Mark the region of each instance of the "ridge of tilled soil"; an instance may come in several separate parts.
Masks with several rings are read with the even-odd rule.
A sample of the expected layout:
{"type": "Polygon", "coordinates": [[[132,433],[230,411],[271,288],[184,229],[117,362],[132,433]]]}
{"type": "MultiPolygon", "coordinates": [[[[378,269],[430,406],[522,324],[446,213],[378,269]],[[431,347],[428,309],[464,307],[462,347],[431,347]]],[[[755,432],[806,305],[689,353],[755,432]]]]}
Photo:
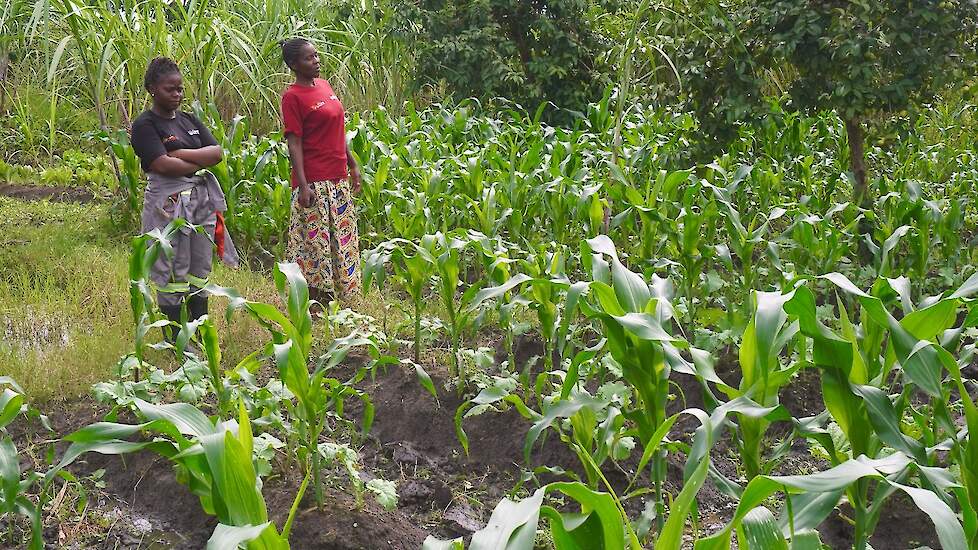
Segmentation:
{"type": "Polygon", "coordinates": [[[96,196],[88,189],[77,187],[63,187],[39,185],[26,185],[7,183],[0,183],[0,195],[29,201],[48,200],[55,202],[68,202],[89,203],[96,200],[96,196]]]}
{"type": "MultiPolygon", "coordinates": [[[[292,548],[333,550],[418,549],[428,533],[444,538],[469,535],[484,525],[495,504],[515,487],[522,473],[522,446],[530,424],[512,409],[502,414],[489,412],[465,420],[464,427],[472,444],[466,457],[455,438],[454,413],[461,401],[454,393],[440,390],[438,402],[420,387],[413,371],[394,366],[359,384],[371,397],[376,410],[372,431],[359,450],[365,471],[398,482],[399,508],[386,512],[368,495],[362,508],[356,508],[343,475],[337,475],[323,510],[316,510],[310,490],[302,504],[291,534],[292,548]]],[[[88,454],[71,468],[80,475],[104,468],[105,487],[94,506],[114,521],[73,548],[203,549],[217,521],[202,512],[197,498],[176,481],[171,465],[152,453],[137,453],[120,457],[88,454]]],[[[889,503],[872,542],[875,548],[908,549],[924,545],[940,548],[931,522],[905,499],[896,498],[889,503]]],[[[302,477],[283,463],[276,465],[276,474],[264,480],[263,490],[271,519],[281,527],[302,477]]],[[[50,416],[56,432],[63,435],[101,418],[108,410],[87,400],[68,403],[50,416]]],[[[697,497],[703,529],[714,530],[728,520],[735,506],[708,481],[697,497]]],[[[579,471],[574,455],[553,435],[536,443],[530,458],[533,466],[546,465],[579,471]]],[[[852,529],[835,516],[819,528],[824,542],[834,549],[851,548],[852,529]]],[[[712,454],[719,468],[727,475],[736,478],[736,450],[722,440],[712,454]]],[[[794,474],[816,462],[802,445],[796,445],[783,467],[794,474]]],[[[675,493],[682,485],[683,457],[670,457],[668,487],[675,493]]],[[[794,397],[819,398],[817,377],[803,377],[798,380],[808,387],[793,389],[794,397]]],[[[697,383],[690,377],[677,375],[676,380],[691,403],[701,400],[697,383]]],[[[78,527],[67,524],[49,526],[45,532],[51,548],[59,548],[59,533],[78,527]]],[[[618,492],[626,486],[629,475],[610,465],[605,472],[618,492]]],[[[732,365],[718,365],[718,372],[724,380],[733,381],[732,365]]],[[[638,498],[626,503],[632,517],[642,509],[638,498]]],[[[441,376],[431,373],[439,389],[441,376]]]]}

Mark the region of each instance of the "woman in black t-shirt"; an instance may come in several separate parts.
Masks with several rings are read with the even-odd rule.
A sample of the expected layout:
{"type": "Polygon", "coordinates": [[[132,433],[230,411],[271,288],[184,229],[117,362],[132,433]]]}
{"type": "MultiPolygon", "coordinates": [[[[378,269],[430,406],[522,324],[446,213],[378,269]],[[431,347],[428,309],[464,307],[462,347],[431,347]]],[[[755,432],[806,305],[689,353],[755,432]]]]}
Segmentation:
{"type": "MultiPolygon", "coordinates": [[[[203,169],[217,164],[222,160],[223,152],[211,133],[195,116],[178,110],[183,100],[183,86],[181,74],[174,61],[159,56],[151,61],[144,78],[145,87],[152,97],[152,107],[137,117],[132,126],[131,142],[148,179],[142,213],[142,230],[146,232],[166,227],[173,219],[182,218],[191,224],[204,227],[205,234],[185,227],[172,236],[173,255],[160,254],[150,274],[159,289],[172,284],[186,285],[190,276],[205,279],[210,274],[215,236],[220,241],[225,237],[221,214],[226,208],[223,193],[215,178],[203,169]]],[[[186,304],[189,319],[194,320],[207,313],[207,295],[201,290],[189,286],[189,291],[157,292],[160,310],[174,323],[180,324],[182,307],[186,304]]],[[[223,242],[218,242],[219,255],[223,252],[223,242]]]]}

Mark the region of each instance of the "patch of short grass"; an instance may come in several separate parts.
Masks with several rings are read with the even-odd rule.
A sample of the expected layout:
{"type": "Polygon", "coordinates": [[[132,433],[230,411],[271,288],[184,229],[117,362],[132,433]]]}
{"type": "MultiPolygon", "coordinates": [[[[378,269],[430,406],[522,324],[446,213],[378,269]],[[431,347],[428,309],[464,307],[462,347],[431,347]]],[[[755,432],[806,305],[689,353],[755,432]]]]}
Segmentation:
{"type": "MultiPolygon", "coordinates": [[[[107,206],[23,201],[0,197],[0,374],[13,376],[33,399],[71,398],[86,394],[93,383],[110,379],[119,358],[132,350],[133,323],[129,302],[127,266],[129,247],[128,238],[113,235],[106,225],[107,206]]],[[[265,341],[264,334],[256,324],[243,315],[236,315],[229,325],[223,318],[224,303],[214,298],[211,313],[218,323],[225,359],[231,366],[265,341]]],[[[268,275],[244,268],[232,270],[219,266],[214,270],[214,280],[223,286],[232,286],[249,299],[276,302],[276,293],[268,275]]]]}

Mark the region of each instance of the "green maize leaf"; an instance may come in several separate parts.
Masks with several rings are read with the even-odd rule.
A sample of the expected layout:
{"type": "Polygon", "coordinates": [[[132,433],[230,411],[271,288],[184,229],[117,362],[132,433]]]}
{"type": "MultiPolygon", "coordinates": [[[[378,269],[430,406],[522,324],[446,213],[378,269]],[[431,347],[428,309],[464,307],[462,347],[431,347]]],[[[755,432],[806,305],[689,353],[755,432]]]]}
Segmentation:
{"type": "Polygon", "coordinates": [[[510,278],[504,283],[500,285],[481,289],[472,301],[469,307],[474,309],[481,305],[484,301],[498,299],[524,283],[534,279],[528,275],[520,273],[510,278]]]}
{"type": "Polygon", "coordinates": [[[943,550],[968,550],[969,546],[966,540],[964,531],[953,510],[933,492],[929,490],[892,483],[897,488],[905,492],[914,502],[918,508],[930,517],[935,526],[943,550]]]}
{"type": "Polygon", "coordinates": [[[793,297],[794,292],[783,294],[779,292],[754,292],[755,313],[745,332],[740,349],[740,363],[744,371],[744,377],[748,388],[757,378],[765,378],[765,374],[769,373],[777,367],[777,356],[776,342],[787,319],[783,306],[793,297]]]}
{"type": "Polygon", "coordinates": [[[239,399],[239,403],[238,434],[237,438],[246,454],[252,455],[254,451],[254,437],[249,416],[243,399],[239,399]]]}
{"type": "Polygon", "coordinates": [[[269,522],[258,525],[233,526],[218,524],[207,544],[207,550],[237,550],[242,544],[247,543],[248,550],[288,550],[289,543],[277,534],[274,526],[269,522]]]}
{"type": "Polygon", "coordinates": [[[700,426],[696,429],[685,467],[684,477],[689,479],[701,462],[708,461],[709,452],[713,445],[719,438],[719,432],[727,420],[727,415],[734,414],[742,415],[749,418],[763,418],[769,421],[784,420],[790,419],[790,414],[781,406],[774,406],[764,407],[746,397],[738,397],[718,407],[710,415],[699,409],[687,409],[682,412],[696,417],[700,422],[700,426]]]}
{"type": "Polygon", "coordinates": [[[60,461],[45,474],[46,484],[81,455],[90,452],[96,452],[100,454],[111,455],[125,454],[142,450],[148,449],[164,456],[172,456],[177,452],[171,443],[165,441],[151,442],[131,442],[114,440],[96,441],[81,443],[72,443],[65,452],[60,461]]]}
{"type": "Polygon", "coordinates": [[[0,386],[7,385],[17,392],[22,394],[25,392],[22,388],[12,377],[6,376],[0,376],[0,386]]]}
{"type": "MultiPolygon", "coordinates": [[[[609,550],[625,547],[624,533],[622,527],[622,516],[612,496],[606,493],[595,492],[584,485],[576,482],[561,482],[549,484],[545,488],[547,492],[558,491],[572,498],[580,504],[584,513],[590,514],[592,518],[597,518],[601,527],[591,536],[583,530],[579,535],[576,529],[564,531],[564,534],[573,539],[584,548],[605,548],[609,550]],[[595,539],[600,540],[600,545],[595,544],[595,539]]],[[[636,539],[630,546],[637,547],[636,539]]],[[[583,523],[595,524],[590,520],[583,523]]]]}
{"type": "Polygon", "coordinates": [[[171,422],[182,434],[194,436],[198,438],[219,432],[219,430],[204,413],[192,405],[185,403],[177,403],[157,405],[135,398],[134,403],[141,414],[150,420],[163,420],[171,422]]]}
{"type": "Polygon", "coordinates": [[[600,235],[587,241],[588,244],[595,253],[607,255],[611,258],[611,277],[615,293],[620,303],[626,312],[639,312],[644,311],[646,305],[652,296],[648,285],[642,276],[629,270],[620,262],[617,252],[611,239],[605,235],[600,235]]]}
{"type": "Polygon", "coordinates": [[[630,333],[641,340],[659,342],[668,342],[683,347],[687,345],[686,341],[682,338],[673,336],[667,333],[662,327],[659,320],[653,315],[646,313],[628,313],[622,316],[609,316],[630,333]]]}
{"type": "Polygon", "coordinates": [[[458,538],[451,540],[441,540],[429,535],[423,543],[421,550],[464,550],[464,542],[462,538],[458,538]]]}
{"type": "Polygon", "coordinates": [[[779,523],[783,536],[790,537],[792,527],[796,533],[801,530],[817,528],[835,509],[844,493],[844,488],[834,491],[794,494],[789,495],[791,518],[789,518],[787,513],[782,514],[779,523]]]}
{"type": "Polygon", "coordinates": [[[910,280],[906,277],[902,276],[893,279],[889,278],[885,279],[886,283],[895,291],[900,298],[902,309],[908,314],[914,311],[915,309],[912,299],[910,280]]]}
{"type": "Polygon", "coordinates": [[[311,407],[311,388],[308,368],[298,346],[291,340],[281,344],[274,345],[274,355],[282,381],[289,390],[299,399],[302,404],[311,407]]]}
{"type": "Polygon", "coordinates": [[[240,441],[229,431],[206,435],[200,439],[207,459],[207,463],[215,484],[214,506],[220,522],[232,525],[252,525],[263,523],[268,519],[264,501],[260,492],[257,488],[257,479],[250,454],[246,452],[240,441]]]}
{"type": "MultiPolygon", "coordinates": [[[[597,299],[600,310],[609,315],[624,315],[625,311],[620,304],[613,288],[609,285],[603,282],[597,281],[593,281],[589,286],[588,294],[597,299]]],[[[591,315],[588,311],[588,304],[585,302],[582,306],[586,314],[591,315]]]]}
{"type": "Polygon", "coordinates": [[[791,541],[791,550],[822,550],[823,546],[819,536],[818,532],[812,529],[804,529],[806,530],[797,531],[791,541]]]}
{"type": "MultiPolygon", "coordinates": [[[[814,293],[808,288],[803,286],[796,289],[794,297],[784,305],[787,313],[797,316],[802,333],[813,340],[813,357],[815,364],[823,369],[821,380],[824,401],[827,409],[846,435],[849,441],[853,443],[856,454],[861,454],[862,450],[871,440],[871,425],[862,399],[851,392],[849,378],[853,372],[854,358],[858,356],[852,343],[839,337],[817,320],[814,293]]],[[[845,279],[840,283],[844,284],[849,280],[845,279]]]]}
{"type": "Polygon", "coordinates": [[[178,354],[182,355],[187,345],[191,340],[194,334],[196,334],[199,327],[204,323],[204,319],[199,319],[192,321],[184,322],[180,328],[175,344],[178,354]]]}
{"type": "Polygon", "coordinates": [[[682,547],[684,529],[686,520],[691,512],[696,496],[706,479],[709,469],[710,459],[703,459],[686,480],[681,491],[672,502],[666,522],[656,541],[655,547],[664,550],[678,550],[682,547]]]}
{"type": "Polygon", "coordinates": [[[553,540],[554,548],[558,550],[583,550],[587,548],[605,548],[600,545],[604,542],[601,538],[600,521],[592,521],[596,517],[590,514],[561,513],[552,507],[544,505],[540,511],[542,516],[550,522],[551,528],[550,532],[553,540]],[[585,541],[585,546],[580,545],[577,539],[585,541]]]}
{"type": "Polygon", "coordinates": [[[890,328],[890,343],[901,363],[908,378],[921,389],[932,396],[937,397],[941,395],[941,367],[939,362],[931,361],[910,352],[919,341],[903,327],[901,323],[894,318],[887,312],[879,299],[869,295],[855,287],[848,278],[838,273],[831,273],[821,277],[830,281],[842,289],[858,298],[866,313],[881,326],[890,328]]]}
{"type": "Polygon", "coordinates": [[[409,360],[401,360],[402,364],[410,363],[414,366],[415,372],[418,380],[422,387],[432,395],[436,399],[438,398],[435,386],[430,376],[421,365],[417,364],[409,360]]]}
{"type": "Polygon", "coordinates": [[[738,529],[744,516],[767,498],[785,487],[810,493],[841,491],[857,480],[868,477],[879,479],[906,492],[933,521],[943,546],[956,550],[967,548],[963,530],[952,510],[931,491],[901,485],[887,481],[885,476],[899,473],[912,464],[911,459],[899,452],[885,458],[875,460],[862,457],[848,461],[827,471],[801,476],[759,476],[753,479],[745,489],[732,521],[722,531],[696,542],[696,550],[725,549],[729,547],[732,530],[738,529]]]}
{"type": "Polygon", "coordinates": [[[20,393],[10,388],[5,388],[0,395],[0,428],[7,426],[20,412],[24,403],[24,396],[20,393]]]}
{"type": "Polygon", "coordinates": [[[853,350],[851,343],[839,337],[817,320],[815,294],[807,287],[803,286],[796,290],[793,298],[784,305],[786,312],[798,317],[802,333],[815,340],[814,353],[814,361],[817,365],[838,368],[845,368],[852,363],[853,350]]]}
{"type": "Polygon", "coordinates": [[[545,488],[540,488],[531,496],[519,502],[515,502],[504,498],[494,509],[486,527],[473,534],[470,545],[468,550],[533,550],[540,510],[546,490],[545,488]]]}
{"type": "Polygon", "coordinates": [[[949,300],[945,299],[925,308],[909,313],[900,320],[900,325],[918,340],[932,340],[955,324],[959,303],[955,300],[949,300]]]}
{"type": "Polygon", "coordinates": [[[758,506],[747,513],[742,520],[740,529],[738,530],[739,548],[746,550],[788,550],[788,546],[778,527],[773,514],[766,507],[758,506]]]}
{"type": "Polygon", "coordinates": [[[200,331],[208,366],[211,376],[211,380],[215,390],[219,396],[223,395],[223,385],[221,369],[221,352],[217,330],[214,324],[209,319],[201,323],[200,331]]]}
{"type": "Polygon", "coordinates": [[[304,350],[308,350],[311,343],[311,335],[312,319],[309,310],[309,296],[308,285],[298,265],[294,263],[277,263],[273,272],[275,283],[287,306],[289,318],[297,330],[297,336],[306,335],[306,339],[300,340],[304,350]]]}
{"type": "Polygon", "coordinates": [[[722,389],[731,389],[716,373],[712,354],[708,351],[689,346],[688,350],[693,359],[691,363],[685,360],[674,346],[664,343],[663,350],[670,365],[674,371],[694,376],[705,382],[712,382],[722,389]]]}
{"type": "Polygon", "coordinates": [[[472,406],[472,402],[464,402],[455,410],[454,423],[456,433],[456,437],[463,449],[464,453],[468,456],[469,450],[469,440],[462,426],[462,422],[467,410],[472,406]]]}
{"type": "Polygon", "coordinates": [[[561,390],[561,400],[567,399],[575,387],[580,381],[579,371],[582,364],[592,360],[596,357],[598,352],[604,345],[605,340],[602,339],[598,344],[589,349],[578,352],[571,361],[564,379],[561,390]]]}
{"type": "Polygon", "coordinates": [[[88,443],[127,438],[142,431],[153,431],[162,433],[178,441],[187,441],[169,420],[155,420],[148,422],[134,425],[106,422],[98,422],[82,428],[64,437],[64,440],[76,443],[88,443]]]}
{"type": "Polygon", "coordinates": [[[11,438],[8,436],[0,440],[0,498],[0,509],[6,514],[11,514],[15,507],[15,502],[20,492],[20,468],[17,450],[11,438]]]}
{"type": "Polygon", "coordinates": [[[263,323],[266,329],[272,330],[271,325],[277,325],[289,339],[293,339],[298,342],[303,341],[297,328],[285,315],[274,306],[268,304],[253,302],[246,302],[240,305],[248,310],[256,319],[263,323]]]}
{"type": "Polygon", "coordinates": [[[653,456],[661,447],[663,441],[665,441],[670,429],[679,418],[679,414],[677,413],[665,419],[652,436],[645,444],[645,449],[636,469],[636,474],[628,485],[629,490],[637,481],[653,456]]]}
{"type": "Polygon", "coordinates": [[[582,296],[587,293],[590,284],[583,282],[577,282],[570,285],[567,291],[564,311],[557,332],[555,342],[555,348],[562,357],[569,352],[565,349],[567,346],[567,337],[569,330],[570,324],[577,314],[578,304],[582,296]]]}
{"type": "Polygon", "coordinates": [[[920,442],[902,433],[900,426],[900,419],[890,399],[883,391],[875,387],[854,384],[850,386],[853,392],[863,398],[868,414],[869,420],[882,441],[893,448],[913,457],[919,464],[927,464],[926,450],[920,442]]]}
{"type": "Polygon", "coordinates": [[[549,427],[559,418],[569,418],[583,408],[589,408],[596,411],[601,409],[607,402],[582,393],[573,396],[566,400],[562,400],[551,406],[542,417],[528,430],[523,449],[525,462],[530,463],[530,454],[533,445],[543,431],[549,427]]]}
{"type": "Polygon", "coordinates": [[[964,283],[953,293],[947,299],[960,299],[969,298],[976,293],[978,293],[978,272],[970,276],[968,280],[964,283]]]}

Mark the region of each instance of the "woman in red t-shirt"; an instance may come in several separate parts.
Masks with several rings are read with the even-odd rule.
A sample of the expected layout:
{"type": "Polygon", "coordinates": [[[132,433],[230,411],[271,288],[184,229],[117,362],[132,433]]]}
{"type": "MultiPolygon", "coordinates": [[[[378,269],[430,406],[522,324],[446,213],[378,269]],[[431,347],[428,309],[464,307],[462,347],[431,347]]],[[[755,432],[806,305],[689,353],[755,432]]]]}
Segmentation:
{"type": "Polygon", "coordinates": [[[284,60],[295,75],[295,82],[282,93],[282,114],[292,169],[293,199],[287,253],[288,260],[298,264],[309,284],[311,297],[325,305],[335,296],[346,304],[354,304],[361,294],[360,257],[356,216],[352,196],[360,191],[361,179],[358,166],[346,143],[344,109],[328,82],[318,77],[320,72],[319,56],[315,47],[305,39],[296,38],[280,43],[284,60]]]}

